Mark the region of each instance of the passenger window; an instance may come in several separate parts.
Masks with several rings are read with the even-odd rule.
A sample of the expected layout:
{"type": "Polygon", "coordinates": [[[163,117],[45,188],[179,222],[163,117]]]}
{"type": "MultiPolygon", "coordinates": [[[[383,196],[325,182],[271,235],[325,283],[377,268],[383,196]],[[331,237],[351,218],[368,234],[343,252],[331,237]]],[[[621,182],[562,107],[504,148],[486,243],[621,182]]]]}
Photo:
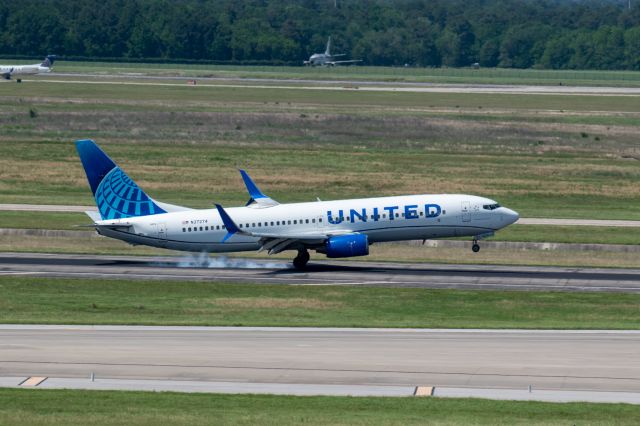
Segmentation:
{"type": "Polygon", "coordinates": [[[442,213],[443,215],[446,214],[446,210],[442,210],[442,213]]]}
{"type": "Polygon", "coordinates": [[[293,223],[296,224],[297,224],[297,220],[294,220],[293,223]]]}
{"type": "Polygon", "coordinates": [[[261,227],[261,222],[259,222],[258,225],[258,227],[261,227]]]}
{"type": "Polygon", "coordinates": [[[402,217],[404,218],[405,217],[405,213],[402,213],[402,217]]]}
{"type": "Polygon", "coordinates": [[[272,220],[271,225],[272,226],[274,226],[274,222],[272,220]]]}
{"type": "Polygon", "coordinates": [[[289,220],[287,221],[288,225],[291,225],[291,220],[289,220]]]}
{"type": "Polygon", "coordinates": [[[308,224],[309,223],[309,219],[306,219],[305,222],[306,223],[308,224]]]}
{"type": "Polygon", "coordinates": [[[421,217],[422,216],[423,216],[424,213],[422,211],[419,213],[421,217]]]}
{"type": "Polygon", "coordinates": [[[186,228],[182,228],[182,232],[186,232],[186,228]]]}
{"type": "Polygon", "coordinates": [[[190,226],[188,229],[188,232],[191,232],[192,230],[190,226]]]}
{"type": "Polygon", "coordinates": [[[315,217],[313,220],[312,218],[312,223],[315,223],[316,222],[315,217]]]}
{"type": "Polygon", "coordinates": [[[209,227],[207,226],[205,226],[205,231],[208,231],[209,229],[209,227]]]}
{"type": "Polygon", "coordinates": [[[218,224],[216,227],[216,230],[219,230],[220,228],[220,227],[218,224]]]}
{"type": "Polygon", "coordinates": [[[383,218],[386,219],[386,214],[383,214],[383,218]]]}
{"type": "Polygon", "coordinates": [[[397,214],[396,212],[395,217],[398,218],[399,216],[398,212],[397,214]]]}
{"type": "Polygon", "coordinates": [[[241,224],[239,224],[239,228],[243,228],[243,225],[241,224]]]}
{"type": "Polygon", "coordinates": [[[224,224],[222,227],[223,230],[227,228],[226,227],[224,224]]]}
{"type": "Polygon", "coordinates": [[[321,218],[318,219],[319,223],[320,223],[324,220],[321,218]]]}
{"type": "Polygon", "coordinates": [[[254,223],[251,224],[253,225],[251,226],[256,227],[256,224],[254,223]]]}

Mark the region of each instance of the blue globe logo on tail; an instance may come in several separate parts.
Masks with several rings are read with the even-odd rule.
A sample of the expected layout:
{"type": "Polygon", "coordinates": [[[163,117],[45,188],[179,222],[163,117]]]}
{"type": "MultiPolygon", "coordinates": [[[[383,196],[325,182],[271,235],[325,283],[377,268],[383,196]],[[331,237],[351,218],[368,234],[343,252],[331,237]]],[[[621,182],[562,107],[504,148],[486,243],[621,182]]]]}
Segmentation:
{"type": "Polygon", "coordinates": [[[96,203],[103,219],[113,219],[142,216],[157,214],[166,212],[158,206],[117,166],[107,174],[100,183],[96,191],[95,196],[96,203]]]}
{"type": "Polygon", "coordinates": [[[166,211],[160,207],[138,187],[136,183],[132,180],[91,140],[83,140],[75,142],[99,211],[103,220],[142,216],[166,213],[166,211]]]}

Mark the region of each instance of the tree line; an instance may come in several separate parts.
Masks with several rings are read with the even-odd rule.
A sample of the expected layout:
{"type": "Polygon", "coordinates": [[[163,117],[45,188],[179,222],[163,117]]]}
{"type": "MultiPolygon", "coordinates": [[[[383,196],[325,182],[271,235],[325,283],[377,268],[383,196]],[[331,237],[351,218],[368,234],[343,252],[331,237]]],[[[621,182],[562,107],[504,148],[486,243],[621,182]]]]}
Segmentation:
{"type": "Polygon", "coordinates": [[[327,37],[332,35],[335,53],[346,53],[368,65],[401,66],[465,67],[477,63],[485,67],[568,69],[640,70],[640,6],[625,0],[182,0],[0,0],[0,56],[41,56],[48,53],[77,58],[116,58],[127,60],[213,61],[235,63],[301,64],[310,54],[324,50],[327,37]]]}

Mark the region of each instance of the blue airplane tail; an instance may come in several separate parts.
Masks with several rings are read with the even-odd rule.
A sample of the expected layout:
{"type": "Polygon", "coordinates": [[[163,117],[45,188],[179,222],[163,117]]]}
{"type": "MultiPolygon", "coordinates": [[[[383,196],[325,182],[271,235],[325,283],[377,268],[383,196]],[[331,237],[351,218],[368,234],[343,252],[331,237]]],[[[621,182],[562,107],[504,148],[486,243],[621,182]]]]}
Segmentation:
{"type": "Polygon", "coordinates": [[[102,219],[116,219],[166,213],[164,209],[160,207],[132,180],[98,147],[92,140],[79,140],[75,144],[102,219]]]}
{"type": "Polygon", "coordinates": [[[51,68],[53,65],[57,56],[55,55],[47,55],[41,64],[42,68],[43,67],[51,68]]]}

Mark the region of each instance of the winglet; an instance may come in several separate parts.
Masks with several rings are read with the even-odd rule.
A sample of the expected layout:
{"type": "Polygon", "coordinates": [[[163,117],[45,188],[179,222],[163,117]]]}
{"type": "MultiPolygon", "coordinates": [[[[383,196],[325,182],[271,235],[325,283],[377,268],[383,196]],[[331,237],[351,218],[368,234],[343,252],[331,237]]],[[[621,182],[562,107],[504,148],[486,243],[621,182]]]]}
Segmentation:
{"type": "Polygon", "coordinates": [[[222,241],[224,243],[236,233],[243,233],[239,228],[226,212],[221,205],[215,204],[216,207],[219,213],[227,231],[227,233],[222,241]]]}
{"type": "Polygon", "coordinates": [[[269,198],[263,194],[245,170],[240,169],[241,176],[250,195],[252,199],[265,198],[269,198]]]}
{"type": "Polygon", "coordinates": [[[263,207],[274,206],[279,204],[274,200],[262,193],[245,170],[240,169],[239,171],[241,175],[248,192],[249,192],[250,198],[246,205],[257,204],[263,207]]]}

